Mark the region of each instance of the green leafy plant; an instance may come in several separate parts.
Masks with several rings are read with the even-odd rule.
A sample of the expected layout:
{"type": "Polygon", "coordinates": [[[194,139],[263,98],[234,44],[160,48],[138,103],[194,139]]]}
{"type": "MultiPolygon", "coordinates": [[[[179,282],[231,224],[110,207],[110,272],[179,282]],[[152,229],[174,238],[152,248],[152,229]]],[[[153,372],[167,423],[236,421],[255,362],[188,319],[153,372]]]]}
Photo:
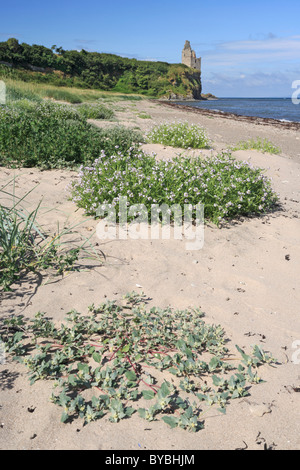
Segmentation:
{"type": "Polygon", "coordinates": [[[120,151],[126,154],[130,148],[137,148],[143,139],[142,135],[136,131],[120,126],[113,127],[109,129],[100,129],[87,122],[85,117],[72,106],[48,102],[37,103],[34,107],[23,100],[16,105],[10,104],[0,108],[0,165],[13,166],[52,168],[72,168],[77,167],[81,164],[87,164],[93,162],[100,154],[103,149],[107,155],[120,151]]]}
{"type": "Polygon", "coordinates": [[[141,119],[152,119],[151,115],[149,115],[149,114],[145,112],[140,112],[142,113],[138,113],[137,116],[138,117],[141,119]]]}
{"type": "Polygon", "coordinates": [[[121,302],[107,301],[98,306],[90,305],[87,315],[82,315],[75,310],[69,311],[63,324],[57,325],[42,312],[37,313],[34,319],[26,320],[23,316],[6,318],[0,327],[0,338],[7,352],[29,368],[29,378],[32,385],[38,380],[52,380],[55,386],[50,400],[62,408],[61,422],[81,419],[85,425],[106,415],[113,423],[129,418],[137,412],[141,418],[150,421],[161,419],[172,428],[180,427],[192,433],[204,428],[204,415],[215,405],[223,414],[230,400],[248,395],[251,384],[260,382],[252,380],[259,366],[272,363],[276,360],[256,346],[252,349],[255,355],[249,355],[237,347],[242,356],[242,361],[238,358],[233,358],[228,349],[224,330],[218,325],[209,325],[204,322],[202,312],[197,308],[189,310],[161,309],[157,307],[147,308],[145,295],[133,292],[126,295],[121,302]],[[163,374],[161,365],[167,356],[168,361],[164,363],[163,374]]]}
{"type": "Polygon", "coordinates": [[[101,104],[95,103],[97,104],[85,104],[81,105],[76,108],[80,115],[84,117],[86,119],[97,119],[110,120],[114,117],[114,113],[113,110],[102,104],[101,104]]]}

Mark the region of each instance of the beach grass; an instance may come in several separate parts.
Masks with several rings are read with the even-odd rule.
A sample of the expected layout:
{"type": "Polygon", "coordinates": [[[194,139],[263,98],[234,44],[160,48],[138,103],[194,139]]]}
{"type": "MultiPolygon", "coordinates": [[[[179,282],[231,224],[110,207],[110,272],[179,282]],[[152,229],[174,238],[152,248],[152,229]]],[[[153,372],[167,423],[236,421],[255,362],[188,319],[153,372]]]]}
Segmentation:
{"type": "Polygon", "coordinates": [[[281,153],[281,149],[277,146],[276,146],[266,138],[264,140],[258,137],[255,139],[250,139],[246,141],[241,141],[236,144],[232,147],[231,146],[231,151],[244,150],[256,150],[265,153],[276,154],[276,155],[281,153]]]}
{"type": "Polygon", "coordinates": [[[34,188],[30,190],[22,197],[17,196],[15,189],[17,177],[15,177],[1,187],[0,192],[0,288],[5,291],[9,291],[14,283],[18,282],[30,272],[39,274],[51,271],[56,274],[62,274],[75,268],[80,256],[84,255],[99,261],[99,257],[87,239],[80,244],[70,240],[70,236],[78,224],[68,228],[64,227],[61,231],[58,226],[55,234],[47,233],[38,221],[41,203],[40,201],[30,212],[26,208],[26,201],[34,188]]]}
{"type": "Polygon", "coordinates": [[[26,98],[31,100],[38,101],[45,99],[51,99],[57,101],[62,101],[74,104],[88,102],[105,101],[109,102],[122,101],[139,101],[145,99],[139,95],[125,95],[122,93],[91,89],[85,89],[63,86],[59,86],[34,82],[27,82],[7,77],[1,77],[1,74],[0,77],[5,82],[7,91],[7,99],[8,101],[26,98]]]}

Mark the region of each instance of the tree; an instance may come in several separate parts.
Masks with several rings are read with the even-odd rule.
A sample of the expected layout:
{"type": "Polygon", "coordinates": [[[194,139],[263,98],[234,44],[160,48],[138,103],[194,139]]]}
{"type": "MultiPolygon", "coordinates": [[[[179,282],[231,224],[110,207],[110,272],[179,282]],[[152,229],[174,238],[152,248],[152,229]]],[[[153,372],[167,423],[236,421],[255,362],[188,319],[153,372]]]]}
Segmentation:
{"type": "Polygon", "coordinates": [[[17,39],[13,38],[9,38],[7,41],[8,48],[13,52],[16,53],[20,52],[21,48],[22,49],[17,39]]]}

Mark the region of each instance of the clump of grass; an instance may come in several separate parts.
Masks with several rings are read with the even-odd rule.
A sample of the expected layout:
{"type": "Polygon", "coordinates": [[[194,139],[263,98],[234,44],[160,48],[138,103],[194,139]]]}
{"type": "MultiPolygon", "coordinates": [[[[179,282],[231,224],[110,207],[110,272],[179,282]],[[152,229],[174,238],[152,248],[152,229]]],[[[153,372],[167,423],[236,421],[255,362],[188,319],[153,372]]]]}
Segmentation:
{"type": "Polygon", "coordinates": [[[219,225],[225,220],[233,219],[242,215],[261,214],[270,210],[277,201],[277,196],[272,189],[270,182],[265,176],[262,169],[252,167],[249,163],[236,161],[230,154],[225,153],[216,157],[212,157],[205,160],[201,157],[189,158],[182,156],[177,157],[172,161],[157,161],[153,155],[132,152],[126,156],[117,153],[108,158],[104,153],[90,166],[86,168],[82,167],[80,171],[78,181],[74,182],[72,188],[73,201],[89,215],[96,216],[98,208],[104,204],[111,208],[111,213],[119,214],[119,201],[121,196],[126,197],[128,206],[139,204],[144,205],[147,209],[150,222],[152,204],[160,205],[165,204],[169,206],[178,205],[182,208],[187,204],[194,207],[200,203],[204,204],[204,215],[206,220],[210,220],[219,225]]]}
{"type": "Polygon", "coordinates": [[[59,101],[65,101],[74,104],[82,103],[82,99],[78,93],[75,92],[77,91],[72,90],[68,90],[56,88],[52,87],[54,88],[47,88],[43,89],[43,95],[44,97],[59,101]]]}
{"type": "Polygon", "coordinates": [[[80,115],[86,119],[93,119],[98,120],[96,119],[107,120],[112,120],[113,117],[114,119],[114,114],[113,110],[107,107],[102,104],[84,104],[77,107],[77,111],[78,111],[80,115]]]}
{"type": "Polygon", "coordinates": [[[79,418],[84,425],[107,416],[113,424],[138,413],[141,418],[151,422],[160,419],[172,428],[181,428],[190,432],[203,430],[205,413],[215,405],[223,414],[231,400],[249,395],[249,386],[262,382],[257,370],[261,365],[275,363],[275,359],[256,345],[249,355],[237,345],[238,357],[229,357],[224,330],[220,325],[207,325],[203,320],[203,314],[198,308],[186,310],[147,308],[144,295],[131,292],[124,297],[123,302],[107,301],[99,306],[91,305],[88,309],[88,314],[84,316],[74,310],[70,311],[63,325],[57,325],[40,312],[29,322],[22,316],[7,319],[0,325],[0,338],[8,353],[16,357],[29,369],[30,381],[32,385],[38,380],[52,380],[55,387],[50,400],[62,408],[61,421],[65,423],[79,418]]]}
{"type": "Polygon", "coordinates": [[[116,98],[126,101],[140,101],[144,99],[144,98],[138,95],[129,94],[127,95],[119,95],[115,94],[116,98]]]}
{"type": "Polygon", "coordinates": [[[126,128],[121,127],[109,129],[99,129],[86,122],[85,118],[73,107],[69,105],[63,105],[45,101],[34,106],[30,105],[22,100],[21,104],[0,107],[0,165],[14,166],[52,168],[71,168],[94,161],[100,154],[102,149],[109,155],[116,150],[116,146],[125,154],[131,146],[136,147],[142,139],[141,134],[126,128]]]}
{"type": "Polygon", "coordinates": [[[30,213],[25,209],[24,202],[31,191],[27,192],[23,198],[16,197],[15,190],[11,193],[6,190],[7,187],[11,182],[15,188],[15,177],[12,181],[7,183],[0,191],[1,204],[0,205],[0,287],[5,291],[11,290],[12,285],[30,272],[39,273],[51,270],[57,274],[62,274],[67,271],[75,268],[76,263],[83,252],[88,253],[85,247],[86,241],[79,246],[72,247],[72,242],[65,242],[66,238],[74,227],[70,229],[65,228],[53,235],[47,234],[39,224],[37,220],[37,216],[40,208],[40,203],[30,213]]]}
{"type": "Polygon", "coordinates": [[[174,123],[165,123],[155,126],[147,135],[149,142],[158,143],[169,146],[187,149],[188,148],[201,149],[209,147],[209,140],[204,129],[202,127],[195,125],[190,125],[186,122],[176,122],[174,123]]]}
{"type": "Polygon", "coordinates": [[[275,145],[267,139],[255,138],[257,139],[251,139],[247,141],[241,141],[231,148],[232,151],[253,149],[260,151],[264,153],[277,154],[281,153],[281,149],[275,145]]]}
{"type": "Polygon", "coordinates": [[[137,115],[137,116],[142,119],[152,119],[151,115],[148,114],[144,112],[140,113],[137,115]]]}

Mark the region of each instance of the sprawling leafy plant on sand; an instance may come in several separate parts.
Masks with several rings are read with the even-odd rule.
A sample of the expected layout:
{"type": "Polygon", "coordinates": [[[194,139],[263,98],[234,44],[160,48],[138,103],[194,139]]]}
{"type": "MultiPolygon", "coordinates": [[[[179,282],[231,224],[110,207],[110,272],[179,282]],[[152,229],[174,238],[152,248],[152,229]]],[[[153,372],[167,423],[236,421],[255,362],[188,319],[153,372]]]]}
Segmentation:
{"type": "Polygon", "coordinates": [[[67,314],[66,322],[58,326],[43,314],[39,312],[31,322],[22,316],[7,318],[0,328],[0,337],[7,351],[15,356],[28,367],[31,385],[40,379],[52,380],[55,386],[50,400],[62,408],[61,420],[65,422],[79,418],[86,424],[107,415],[112,423],[131,416],[136,412],[144,419],[150,421],[161,419],[172,428],[178,427],[194,432],[204,427],[204,414],[215,404],[222,413],[230,400],[247,395],[251,385],[262,381],[258,374],[258,367],[262,364],[272,364],[275,360],[258,346],[254,346],[252,353],[247,354],[237,346],[240,358],[232,357],[226,345],[225,333],[221,325],[209,325],[204,322],[202,312],[198,309],[186,310],[162,309],[155,307],[147,309],[145,295],[132,292],[126,295],[122,302],[108,301],[97,307],[93,305],[89,307],[88,314],[84,316],[73,310],[67,314]]]}
{"type": "Polygon", "coordinates": [[[73,201],[89,215],[96,216],[98,208],[105,204],[118,214],[120,197],[127,197],[128,206],[141,204],[146,207],[150,219],[152,205],[160,205],[165,204],[170,207],[178,205],[183,208],[186,203],[195,206],[201,202],[204,206],[204,218],[218,224],[223,221],[254,214],[258,215],[268,211],[274,206],[278,199],[262,169],[253,167],[247,162],[238,161],[232,157],[230,153],[224,153],[215,157],[204,159],[200,155],[193,158],[182,156],[166,161],[157,161],[154,156],[133,150],[124,156],[121,151],[107,157],[104,151],[91,165],[81,168],[77,179],[72,187],[73,201]]]}

